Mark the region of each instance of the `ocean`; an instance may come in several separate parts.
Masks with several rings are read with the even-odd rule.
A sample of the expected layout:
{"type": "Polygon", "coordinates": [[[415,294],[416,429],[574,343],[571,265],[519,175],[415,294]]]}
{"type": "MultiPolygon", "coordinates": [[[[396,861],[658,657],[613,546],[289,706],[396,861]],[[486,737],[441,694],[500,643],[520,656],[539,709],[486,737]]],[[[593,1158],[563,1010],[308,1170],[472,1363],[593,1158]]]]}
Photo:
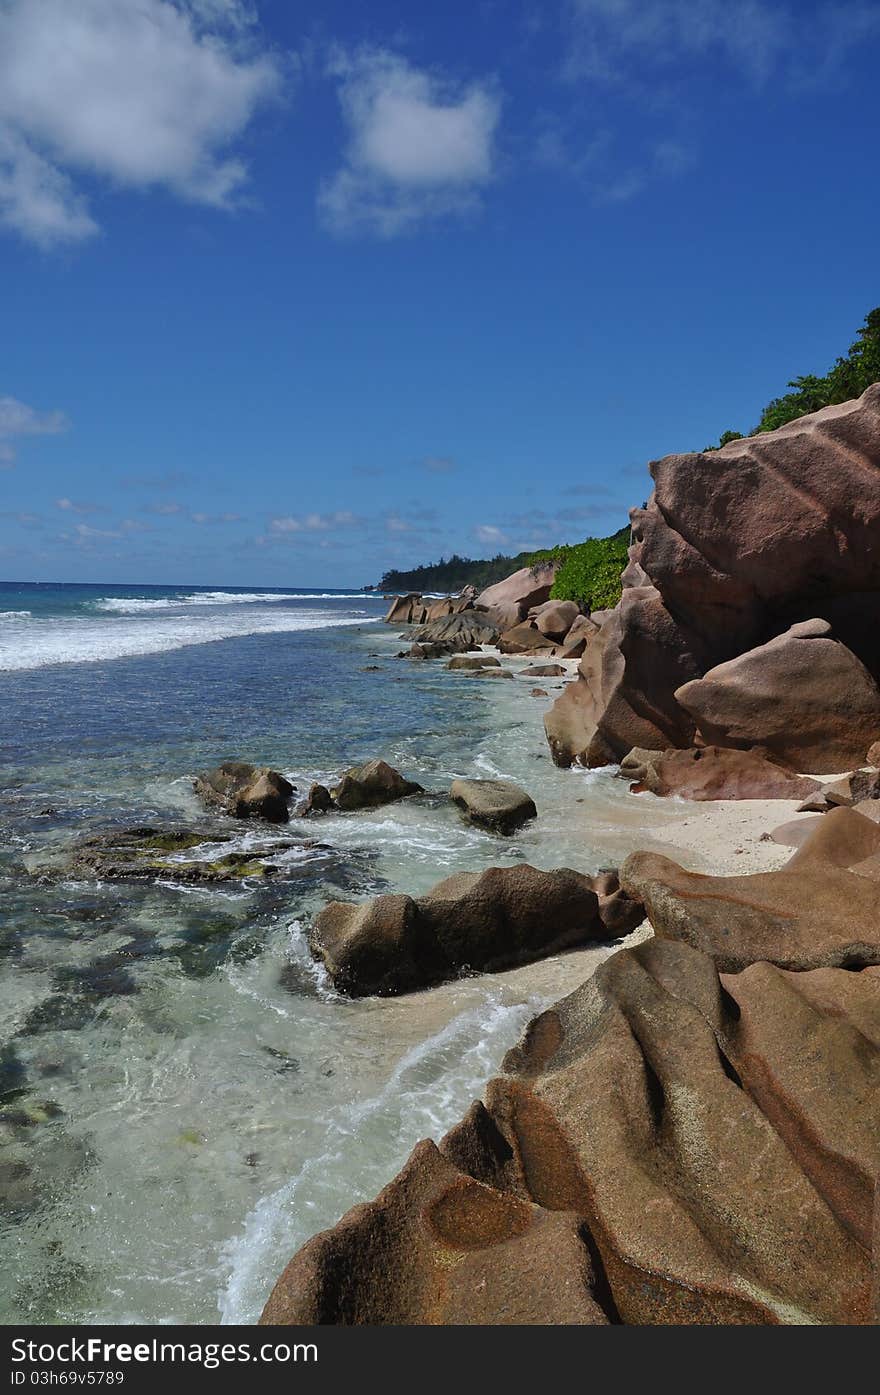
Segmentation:
{"type": "Polygon", "coordinates": [[[647,812],[609,772],[557,771],[544,741],[540,716],[561,685],[540,679],[548,698],[532,697],[533,679],[490,682],[399,659],[400,633],[380,622],[387,604],[377,595],[322,590],[51,585],[0,584],[0,1248],[0,1321],[50,1323],[253,1322],[275,1278],[298,1245],[387,1182],[422,1136],[440,1137],[478,1096],[531,1016],[577,983],[603,948],[508,973],[469,978],[406,998],[346,1001],[331,990],[308,954],[304,929],[324,902],[398,891],[420,894],[449,873],[521,861],[591,872],[616,863],[674,813],[647,812]],[[280,852],[276,879],[205,887],[182,883],[77,881],[64,875],[65,850],[81,835],[146,824],[232,827],[235,850],[272,837],[294,844],[280,852]],[[293,822],[280,832],[208,818],[192,792],[192,775],[230,757],[268,764],[286,773],[301,793],[376,755],[423,784],[427,794],[376,810],[293,822]],[[464,823],[445,795],[456,775],[507,777],[527,787],[540,815],[512,838],[502,839],[464,823]]]}

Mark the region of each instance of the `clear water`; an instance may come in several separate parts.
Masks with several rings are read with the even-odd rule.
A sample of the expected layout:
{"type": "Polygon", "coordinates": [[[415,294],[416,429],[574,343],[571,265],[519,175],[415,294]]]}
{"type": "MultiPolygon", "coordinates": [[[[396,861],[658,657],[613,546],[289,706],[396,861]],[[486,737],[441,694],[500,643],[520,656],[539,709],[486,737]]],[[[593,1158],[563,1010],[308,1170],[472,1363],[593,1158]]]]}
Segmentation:
{"type": "MultiPolygon", "coordinates": [[[[398,890],[419,894],[449,872],[520,861],[592,871],[618,861],[669,816],[632,799],[608,774],[556,771],[548,756],[532,680],[486,681],[396,659],[398,634],[379,622],[385,604],[373,596],[171,588],[8,586],[0,586],[0,1245],[0,1321],[75,1322],[252,1321],[293,1249],[387,1181],[419,1138],[444,1132],[475,1099],[532,1013],[579,981],[604,950],[566,956],[508,974],[470,978],[404,999],[345,1002],[327,989],[304,947],[304,927],[324,901],[398,890]],[[191,791],[191,774],[230,756],[271,763],[302,789],[372,755],[383,757],[425,786],[429,794],[379,810],[291,824],[282,877],[266,885],[204,889],[167,884],[113,885],[45,879],[39,871],[75,836],[139,822],[207,822],[191,791]],[[504,775],[525,785],[537,802],[540,818],[512,839],[501,840],[464,824],[444,796],[452,777],[504,775]]],[[[233,824],[242,847],[256,834],[233,824]]]]}

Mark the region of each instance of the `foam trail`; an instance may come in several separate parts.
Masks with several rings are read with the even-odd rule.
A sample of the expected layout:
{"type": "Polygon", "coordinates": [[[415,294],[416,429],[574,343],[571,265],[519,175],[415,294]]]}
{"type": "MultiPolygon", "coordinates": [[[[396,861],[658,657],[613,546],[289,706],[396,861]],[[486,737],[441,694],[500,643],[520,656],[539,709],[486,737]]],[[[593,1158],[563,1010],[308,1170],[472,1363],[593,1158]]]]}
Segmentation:
{"type": "Polygon", "coordinates": [[[496,990],[489,990],[482,1005],[458,1015],[443,1028],[404,1054],[377,1095],[366,1099],[343,1102],[327,1113],[325,1149],[304,1161],[298,1173],[279,1190],[261,1199],[245,1220],[241,1235],[225,1245],[228,1279],[217,1300],[223,1324],[254,1322],[276,1278],[294,1250],[316,1231],[334,1223],[345,1209],[381,1189],[418,1140],[427,1136],[439,1137],[457,1120],[493,1073],[504,1050],[516,1040],[529,1018],[544,1005],[542,999],[506,1006],[496,990]]]}

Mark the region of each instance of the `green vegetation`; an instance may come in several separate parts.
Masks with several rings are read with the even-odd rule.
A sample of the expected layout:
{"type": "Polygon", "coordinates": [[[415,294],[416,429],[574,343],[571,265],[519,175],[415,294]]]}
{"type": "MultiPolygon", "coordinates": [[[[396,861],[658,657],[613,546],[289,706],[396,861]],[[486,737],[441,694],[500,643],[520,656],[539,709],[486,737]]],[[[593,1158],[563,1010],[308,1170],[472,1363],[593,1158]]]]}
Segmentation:
{"type": "Polygon", "coordinates": [[[384,574],[377,589],[388,592],[457,592],[467,585],[473,585],[479,591],[503,579],[518,569],[556,558],[562,559],[551,594],[553,599],[575,600],[592,610],[614,607],[621,595],[620,574],[626,564],[630,530],[628,525],[610,537],[588,539],[581,543],[507,556],[500,554],[490,560],[475,561],[457,556],[405,572],[394,570],[384,574]]]}
{"type": "Polygon", "coordinates": [[[562,559],[551,593],[551,599],[576,601],[590,611],[611,608],[617,604],[621,595],[621,573],[627,563],[630,529],[628,525],[615,534],[602,538],[589,538],[578,544],[561,546],[539,554],[532,554],[530,564],[545,558],[558,557],[562,559]]]}
{"type": "Polygon", "coordinates": [[[455,593],[472,584],[479,591],[503,579],[519,568],[532,564],[531,559],[538,554],[523,552],[514,556],[499,554],[489,560],[474,560],[454,554],[451,558],[405,571],[394,569],[388,571],[382,576],[377,589],[388,593],[425,592],[455,593]]]}
{"type": "MultiPolygon", "coordinates": [[[[774,430],[791,421],[829,405],[838,404],[859,396],[874,382],[880,381],[880,306],[869,312],[846,356],[840,357],[824,377],[809,374],[792,380],[787,385],[795,390],[775,399],[764,408],[758,425],[748,434],[753,435],[774,430]]],[[[719,440],[720,447],[732,440],[745,439],[740,432],[726,431],[719,440]]]]}

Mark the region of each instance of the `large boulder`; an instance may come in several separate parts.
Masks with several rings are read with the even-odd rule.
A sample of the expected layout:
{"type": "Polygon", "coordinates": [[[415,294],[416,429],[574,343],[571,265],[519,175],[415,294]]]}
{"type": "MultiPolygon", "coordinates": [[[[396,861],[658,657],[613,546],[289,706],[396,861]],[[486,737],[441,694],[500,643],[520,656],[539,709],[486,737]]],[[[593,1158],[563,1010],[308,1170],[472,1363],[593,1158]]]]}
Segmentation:
{"type": "Polygon", "coordinates": [[[696,724],[674,698],[675,689],[703,672],[701,642],[684,630],[671,615],[653,586],[626,589],[617,608],[606,617],[600,629],[588,641],[576,677],[545,716],[545,727],[554,762],[564,766],[578,763],[596,767],[615,763],[633,747],[662,748],[692,744],[696,724]]]}
{"type": "Polygon", "coordinates": [[[486,668],[500,668],[500,661],[496,656],[482,655],[457,655],[450,659],[446,666],[450,671],[474,671],[486,668]]]}
{"type": "Polygon", "coordinates": [[[286,822],[289,817],[289,800],[296,789],[281,773],[265,767],[258,767],[246,762],[230,761],[195,777],[192,787],[208,808],[217,810],[240,819],[261,819],[274,823],[286,822]]]}
{"type": "Polygon", "coordinates": [[[591,878],[565,868],[547,872],[521,864],[507,868],[491,868],[482,873],[463,873],[447,878],[418,900],[405,895],[384,895],[362,904],[331,902],[317,915],[309,937],[313,953],[322,960],[336,987],[352,996],[397,994],[430,985],[458,975],[463,969],[492,972],[622,933],[622,922],[630,928],[642,918],[641,907],[624,897],[630,915],[621,917],[620,899],[612,905],[606,885],[600,887],[607,906],[606,917],[617,926],[610,932],[602,918],[599,898],[591,878]]]}
{"type": "Polygon", "coordinates": [[[529,615],[543,634],[555,642],[565,639],[575,621],[581,613],[579,605],[573,601],[549,601],[530,610],[529,615]]]}
{"type": "Polygon", "coordinates": [[[597,1322],[643,1325],[871,1324],[871,1222],[880,1133],[880,979],[874,970],[789,974],[765,963],[721,980],[711,958],[685,945],[654,940],[611,956],[582,987],[534,1020],[479,1104],[438,1145],[422,1144],[391,1187],[306,1245],[281,1276],[261,1320],[294,1324],[546,1321],[597,1322]],[[592,1261],[587,1266],[571,1243],[573,1220],[592,1261]]]}
{"type": "Polygon", "coordinates": [[[880,590],[880,467],[880,384],[873,385],[859,398],[798,419],[774,431],[732,442],[717,451],[668,456],[650,465],[656,491],[646,510],[633,511],[639,563],[675,614],[714,645],[729,650],[724,658],[751,647],[773,614],[788,614],[791,621],[823,614],[816,600],[880,590]],[[789,613],[798,606],[809,607],[799,615],[789,613]]]}
{"type": "Polygon", "coordinates": [[[500,629],[507,629],[526,617],[530,609],[549,600],[552,587],[560,562],[554,559],[529,567],[520,569],[501,581],[483,590],[474,602],[477,607],[486,610],[500,629]]]}
{"type": "Polygon", "coordinates": [[[877,857],[880,852],[880,827],[852,810],[838,809],[820,819],[787,864],[778,871],[735,877],[708,876],[686,870],[669,858],[648,852],[630,855],[620,872],[621,887],[633,898],[643,901],[656,935],[683,942],[712,956],[721,972],[736,973],[761,959],[795,971],[829,967],[856,968],[880,964],[880,903],[877,896],[877,857]]]}
{"type": "Polygon", "coordinates": [[[555,652],[555,643],[542,632],[533,621],[527,621],[515,625],[503,632],[498,642],[500,652],[508,654],[525,654],[533,652],[555,652]]]}
{"type": "MultiPolygon", "coordinates": [[[[851,651],[875,679],[880,679],[880,387],[877,383],[856,400],[801,418],[778,430],[731,443],[717,451],[669,456],[650,465],[656,488],[646,508],[632,511],[634,544],[623,577],[624,593],[614,621],[606,620],[597,639],[588,642],[581,664],[581,680],[570,687],[547,717],[547,734],[558,763],[608,764],[633,746],[689,746],[694,742],[695,718],[676,699],[676,692],[742,653],[759,648],[790,625],[816,618],[828,620],[837,643],[851,651]]],[[[852,682],[852,663],[837,650],[835,664],[852,682]]],[[[779,693],[793,709],[796,695],[779,693]]],[[[870,702],[861,683],[862,705],[870,702]]]]}
{"type": "Polygon", "coordinates": [[[471,822],[497,833],[508,834],[513,832],[528,820],[537,816],[537,808],[531,796],[515,783],[499,779],[468,779],[460,778],[453,781],[450,790],[450,797],[471,822]]]}
{"type": "Polygon", "coordinates": [[[416,641],[421,644],[435,644],[447,646],[447,652],[460,652],[478,647],[482,644],[493,644],[498,640],[500,631],[497,626],[484,612],[468,607],[453,614],[441,617],[422,626],[415,634],[416,641]]]}
{"type": "Polygon", "coordinates": [[[797,624],[769,642],[709,670],[702,678],[688,682],[675,692],[675,699],[693,716],[704,742],[733,747],[763,746],[798,769],[819,773],[836,772],[860,760],[880,725],[880,689],[861,661],[845,646],[832,637],[829,622],[815,619],[797,624]]]}
{"type": "Polygon", "coordinates": [[[545,664],[534,664],[520,671],[520,677],[529,678],[539,677],[546,678],[566,676],[567,671],[564,665],[556,663],[547,663],[545,664]]]}
{"type": "Polygon", "coordinates": [[[383,805],[414,794],[423,792],[423,786],[404,778],[398,771],[382,760],[371,760],[361,765],[347,770],[336,787],[331,792],[333,801],[339,810],[348,811],[383,805]]]}
{"type": "Polygon", "coordinates": [[[661,797],[676,796],[695,801],[741,799],[803,799],[820,788],[817,781],[799,774],[759,749],[744,751],[710,746],[685,750],[671,749],[658,754],[641,752],[646,761],[637,771],[637,782],[630,787],[636,793],[648,791],[661,797]]]}
{"type": "Polygon", "coordinates": [[[386,623],[395,624],[422,624],[426,618],[427,607],[420,594],[416,593],[410,593],[405,596],[394,596],[384,618],[386,623]]]}

